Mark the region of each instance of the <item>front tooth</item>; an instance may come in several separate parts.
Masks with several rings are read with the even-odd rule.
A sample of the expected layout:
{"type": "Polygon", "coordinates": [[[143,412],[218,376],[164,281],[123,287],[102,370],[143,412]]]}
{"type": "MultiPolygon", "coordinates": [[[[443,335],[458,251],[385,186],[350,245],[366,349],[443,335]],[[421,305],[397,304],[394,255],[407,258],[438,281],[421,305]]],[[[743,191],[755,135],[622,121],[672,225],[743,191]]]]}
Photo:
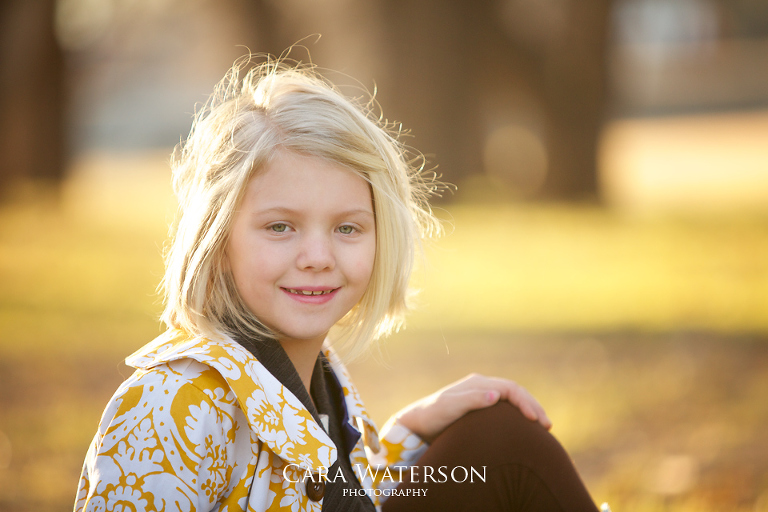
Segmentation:
{"type": "Polygon", "coordinates": [[[296,294],[300,294],[306,296],[312,296],[323,295],[331,292],[327,290],[323,291],[318,291],[302,290],[290,289],[290,292],[296,294]]]}

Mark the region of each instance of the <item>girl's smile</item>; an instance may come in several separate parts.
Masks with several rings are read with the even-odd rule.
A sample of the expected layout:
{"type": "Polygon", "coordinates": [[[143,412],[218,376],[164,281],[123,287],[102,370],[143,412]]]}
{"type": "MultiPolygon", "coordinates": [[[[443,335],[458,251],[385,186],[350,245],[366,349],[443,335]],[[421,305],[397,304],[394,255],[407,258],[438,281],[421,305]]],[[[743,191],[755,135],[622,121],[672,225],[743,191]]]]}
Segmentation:
{"type": "Polygon", "coordinates": [[[366,290],[372,273],[376,247],[375,220],[370,188],[365,180],[348,169],[320,158],[279,151],[271,162],[249,182],[240,208],[235,216],[227,249],[227,257],[237,290],[245,304],[258,319],[277,334],[284,346],[292,341],[307,340],[322,342],[331,327],[358,303],[366,290]]]}
{"type": "Polygon", "coordinates": [[[282,288],[285,292],[292,296],[292,299],[302,302],[320,304],[324,303],[330,300],[339,289],[340,288],[330,289],[322,289],[324,288],[314,289],[310,288],[297,289],[289,288],[282,288]]]}

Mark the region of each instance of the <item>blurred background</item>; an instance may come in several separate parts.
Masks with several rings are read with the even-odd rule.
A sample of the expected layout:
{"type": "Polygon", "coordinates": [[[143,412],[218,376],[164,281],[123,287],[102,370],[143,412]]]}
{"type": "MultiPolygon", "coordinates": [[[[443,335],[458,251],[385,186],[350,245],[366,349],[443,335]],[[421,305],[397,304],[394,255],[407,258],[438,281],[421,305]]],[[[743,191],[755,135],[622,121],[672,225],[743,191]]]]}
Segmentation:
{"type": "Polygon", "coordinates": [[[378,355],[350,367],[379,425],[396,409],[472,370],[517,379],[542,401],[555,423],[554,432],[572,455],[596,501],[610,501],[614,511],[768,511],[768,218],[768,4],[763,0],[19,0],[5,0],[0,9],[0,511],[61,510],[72,506],[82,461],[105,402],[130,371],[121,360],[161,332],[156,286],[162,274],[162,251],[175,209],[168,165],[171,148],[187,135],[193,114],[236,58],[251,52],[279,54],[296,42],[291,58],[316,64],[349,95],[363,97],[373,91],[386,119],[404,125],[407,143],[425,155],[428,166],[458,188],[435,203],[447,235],[428,244],[414,283],[421,291],[407,329],[381,345],[378,355]]]}

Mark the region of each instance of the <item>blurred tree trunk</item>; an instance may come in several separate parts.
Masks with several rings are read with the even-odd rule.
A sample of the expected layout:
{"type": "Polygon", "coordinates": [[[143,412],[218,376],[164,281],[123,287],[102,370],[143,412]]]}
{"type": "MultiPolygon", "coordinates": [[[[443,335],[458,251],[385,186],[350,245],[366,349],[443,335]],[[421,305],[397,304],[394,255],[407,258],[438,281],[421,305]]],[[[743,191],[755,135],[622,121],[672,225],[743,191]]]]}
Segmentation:
{"type": "Polygon", "coordinates": [[[476,20],[482,15],[477,3],[466,0],[383,0],[381,4],[384,17],[382,29],[384,49],[387,55],[389,73],[387,77],[382,77],[379,95],[388,118],[401,122],[415,137],[414,141],[405,140],[427,156],[429,167],[438,166],[437,171],[443,181],[457,184],[463,176],[481,171],[480,150],[482,131],[474,85],[475,60],[478,56],[476,20]]]}
{"type": "Polygon", "coordinates": [[[549,146],[550,166],[542,192],[545,197],[568,199],[590,199],[598,197],[597,159],[598,141],[603,120],[606,97],[607,63],[606,54],[611,0],[571,0],[568,5],[568,15],[563,36],[547,53],[541,68],[545,102],[549,116],[549,146]]]}
{"type": "Polygon", "coordinates": [[[381,99],[391,113],[417,136],[414,145],[439,165],[439,171],[445,181],[456,183],[466,176],[483,171],[482,152],[488,129],[481,105],[488,94],[516,90],[542,106],[545,120],[543,129],[549,160],[546,179],[538,193],[540,197],[563,199],[595,198],[597,194],[596,153],[605,97],[606,49],[610,0],[505,0],[388,0],[381,3],[385,14],[382,30],[391,71],[390,81],[382,87],[381,99]],[[549,32],[547,22],[537,27],[536,21],[546,20],[546,15],[556,19],[550,23],[561,25],[557,31],[549,32]],[[504,23],[504,13],[514,18],[512,24],[504,23]]]}
{"type": "Polygon", "coordinates": [[[278,6],[270,0],[233,0],[228,3],[230,8],[235,9],[238,14],[247,20],[247,24],[253,27],[252,37],[246,42],[251,52],[261,54],[268,53],[278,57],[289,45],[295,42],[288,37],[284,37],[280,30],[281,24],[281,16],[278,6]]]}
{"type": "Polygon", "coordinates": [[[65,145],[64,118],[65,104],[63,55],[54,35],[54,18],[55,0],[5,0],[0,7],[0,186],[17,179],[44,179],[59,181],[63,177],[65,162],[65,145]]]}

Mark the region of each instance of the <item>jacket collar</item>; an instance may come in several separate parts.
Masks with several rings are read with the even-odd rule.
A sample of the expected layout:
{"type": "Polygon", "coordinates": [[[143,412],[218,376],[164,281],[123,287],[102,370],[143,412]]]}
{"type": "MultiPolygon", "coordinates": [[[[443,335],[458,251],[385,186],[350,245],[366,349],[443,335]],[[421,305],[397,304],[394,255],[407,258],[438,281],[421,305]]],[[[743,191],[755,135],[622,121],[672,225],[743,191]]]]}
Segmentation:
{"type": "MultiPolygon", "coordinates": [[[[127,358],[125,363],[136,368],[146,370],[158,365],[186,358],[194,360],[215,369],[226,380],[247,420],[251,429],[264,444],[284,461],[315,472],[319,467],[329,468],[337,458],[336,448],[329,436],[315,421],[311,414],[294,394],[280,383],[251,353],[229,337],[221,335],[213,339],[199,336],[194,337],[180,330],[168,330],[127,358]]],[[[367,413],[357,390],[352,384],[348,373],[333,351],[327,348],[324,352],[345,391],[345,399],[350,421],[362,434],[364,444],[376,453],[380,450],[376,427],[367,413]]]]}

